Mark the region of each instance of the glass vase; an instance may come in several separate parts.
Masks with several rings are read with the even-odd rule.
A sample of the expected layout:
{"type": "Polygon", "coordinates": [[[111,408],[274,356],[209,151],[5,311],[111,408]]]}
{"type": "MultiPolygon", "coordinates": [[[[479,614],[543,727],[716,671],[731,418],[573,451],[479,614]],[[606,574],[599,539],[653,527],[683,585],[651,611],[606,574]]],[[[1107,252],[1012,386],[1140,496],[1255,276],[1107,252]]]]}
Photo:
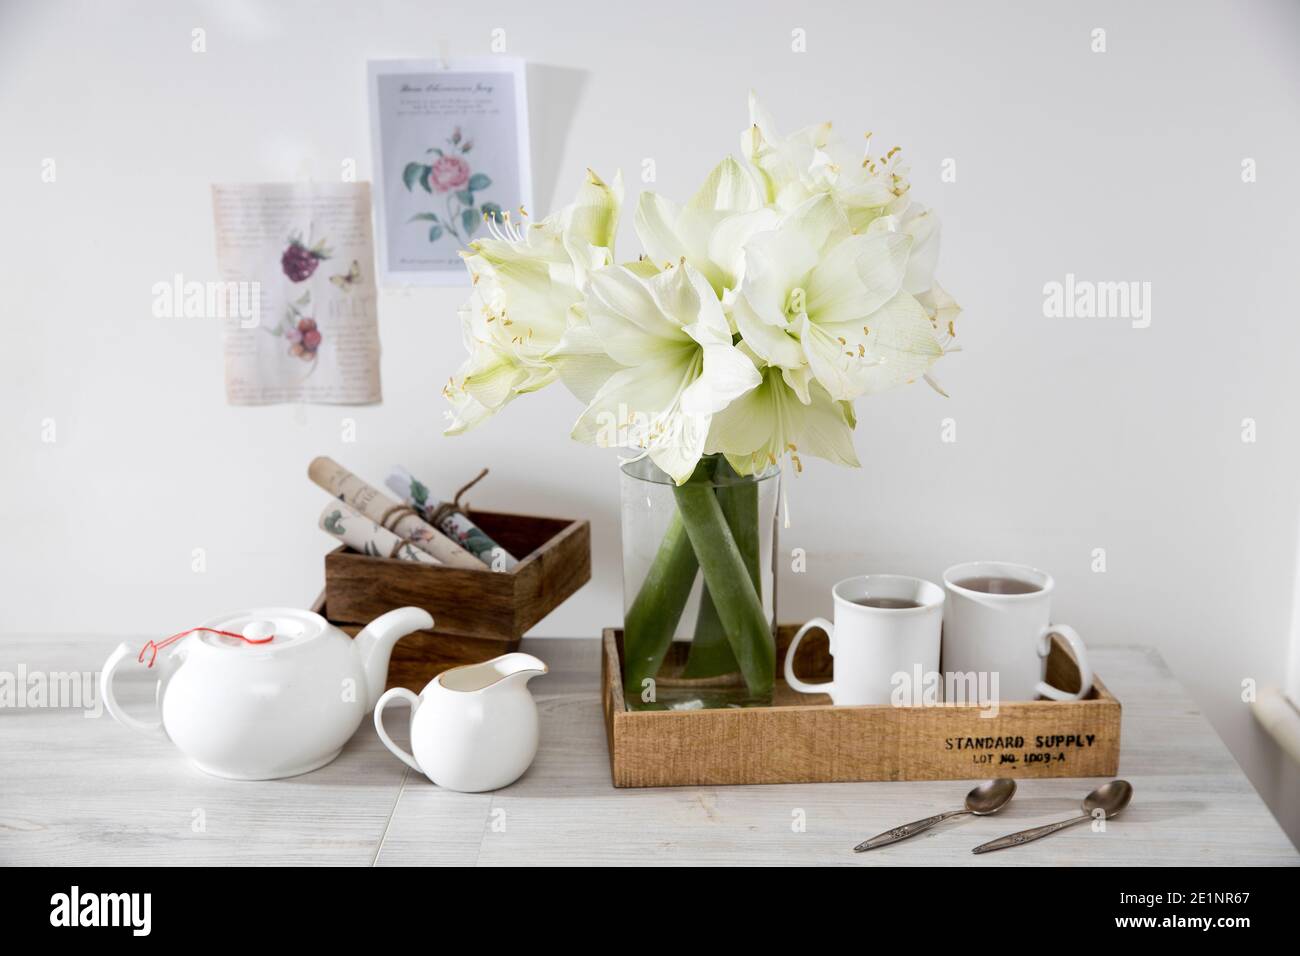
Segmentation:
{"type": "Polygon", "coordinates": [[[776,467],[752,476],[739,476],[723,456],[704,456],[690,479],[679,486],[647,457],[623,464],[620,478],[624,589],[623,683],[626,702],[631,709],[691,709],[770,705],[775,677],[776,549],[780,473],[776,467]]]}

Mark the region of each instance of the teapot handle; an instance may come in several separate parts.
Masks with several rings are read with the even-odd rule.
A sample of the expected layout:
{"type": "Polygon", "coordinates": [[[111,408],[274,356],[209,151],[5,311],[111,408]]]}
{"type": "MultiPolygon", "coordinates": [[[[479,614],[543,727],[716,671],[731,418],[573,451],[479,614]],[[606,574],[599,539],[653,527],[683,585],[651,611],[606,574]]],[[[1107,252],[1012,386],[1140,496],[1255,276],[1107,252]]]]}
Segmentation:
{"type": "Polygon", "coordinates": [[[424,772],[412,755],[398,746],[390,737],[383,724],[383,712],[388,703],[398,699],[405,700],[409,705],[413,716],[420,703],[420,697],[405,687],[394,687],[383,694],[376,704],[373,717],[376,731],[381,740],[392,753],[417,772],[424,772]]]}
{"type": "Polygon", "coordinates": [[[100,679],[100,694],[107,710],[118,722],[129,728],[145,734],[153,734],[162,730],[162,720],[145,721],[132,716],[124,711],[117,702],[113,690],[113,678],[118,667],[132,652],[126,643],[122,643],[110,656],[102,668],[100,679]]]}

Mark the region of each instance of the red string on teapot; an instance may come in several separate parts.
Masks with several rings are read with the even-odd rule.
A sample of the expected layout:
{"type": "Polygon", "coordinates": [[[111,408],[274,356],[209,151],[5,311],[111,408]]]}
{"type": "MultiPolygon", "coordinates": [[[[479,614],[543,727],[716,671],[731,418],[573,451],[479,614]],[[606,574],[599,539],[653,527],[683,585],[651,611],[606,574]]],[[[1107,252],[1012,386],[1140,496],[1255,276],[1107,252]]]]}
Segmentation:
{"type": "Polygon", "coordinates": [[[274,634],[261,639],[250,639],[241,634],[207,627],[196,627],[171,636],[159,642],[151,640],[142,648],[138,657],[138,663],[144,663],[145,654],[152,648],[152,654],[146,666],[152,669],[159,651],[191,633],[202,631],[216,634],[244,641],[250,644],[263,644],[268,643],[274,639],[274,634]]]}

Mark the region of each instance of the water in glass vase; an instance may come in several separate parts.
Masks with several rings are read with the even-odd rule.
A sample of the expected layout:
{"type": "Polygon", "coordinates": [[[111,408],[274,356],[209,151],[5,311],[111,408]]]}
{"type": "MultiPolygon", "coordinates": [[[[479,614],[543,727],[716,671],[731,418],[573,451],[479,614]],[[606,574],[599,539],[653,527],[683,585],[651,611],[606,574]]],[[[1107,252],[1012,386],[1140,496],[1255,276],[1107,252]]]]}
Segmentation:
{"type": "Polygon", "coordinates": [[[630,709],[690,709],[770,705],[775,677],[776,531],[780,475],[776,467],[754,476],[739,476],[722,455],[705,456],[689,480],[678,486],[647,457],[622,465],[621,502],[625,615],[622,652],[625,699],[630,709]]]}

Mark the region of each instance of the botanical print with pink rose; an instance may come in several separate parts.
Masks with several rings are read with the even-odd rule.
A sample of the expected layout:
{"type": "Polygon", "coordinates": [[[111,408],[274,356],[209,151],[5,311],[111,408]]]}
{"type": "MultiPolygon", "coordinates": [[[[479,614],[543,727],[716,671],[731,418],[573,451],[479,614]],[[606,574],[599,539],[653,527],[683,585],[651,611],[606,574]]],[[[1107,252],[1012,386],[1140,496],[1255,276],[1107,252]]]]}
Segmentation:
{"type": "Polygon", "coordinates": [[[428,239],[431,243],[439,241],[444,235],[449,235],[461,245],[466,245],[486,216],[500,221],[502,208],[495,202],[478,202],[476,195],[492,186],[492,180],[484,173],[474,172],[467,157],[473,147],[473,141],[462,133],[461,127],[456,127],[446,141],[445,147],[432,147],[426,151],[428,162],[407,162],[403,172],[403,181],[408,191],[414,192],[416,184],[432,197],[443,199],[442,208],[435,211],[422,212],[412,216],[408,223],[429,223],[428,239]]]}

